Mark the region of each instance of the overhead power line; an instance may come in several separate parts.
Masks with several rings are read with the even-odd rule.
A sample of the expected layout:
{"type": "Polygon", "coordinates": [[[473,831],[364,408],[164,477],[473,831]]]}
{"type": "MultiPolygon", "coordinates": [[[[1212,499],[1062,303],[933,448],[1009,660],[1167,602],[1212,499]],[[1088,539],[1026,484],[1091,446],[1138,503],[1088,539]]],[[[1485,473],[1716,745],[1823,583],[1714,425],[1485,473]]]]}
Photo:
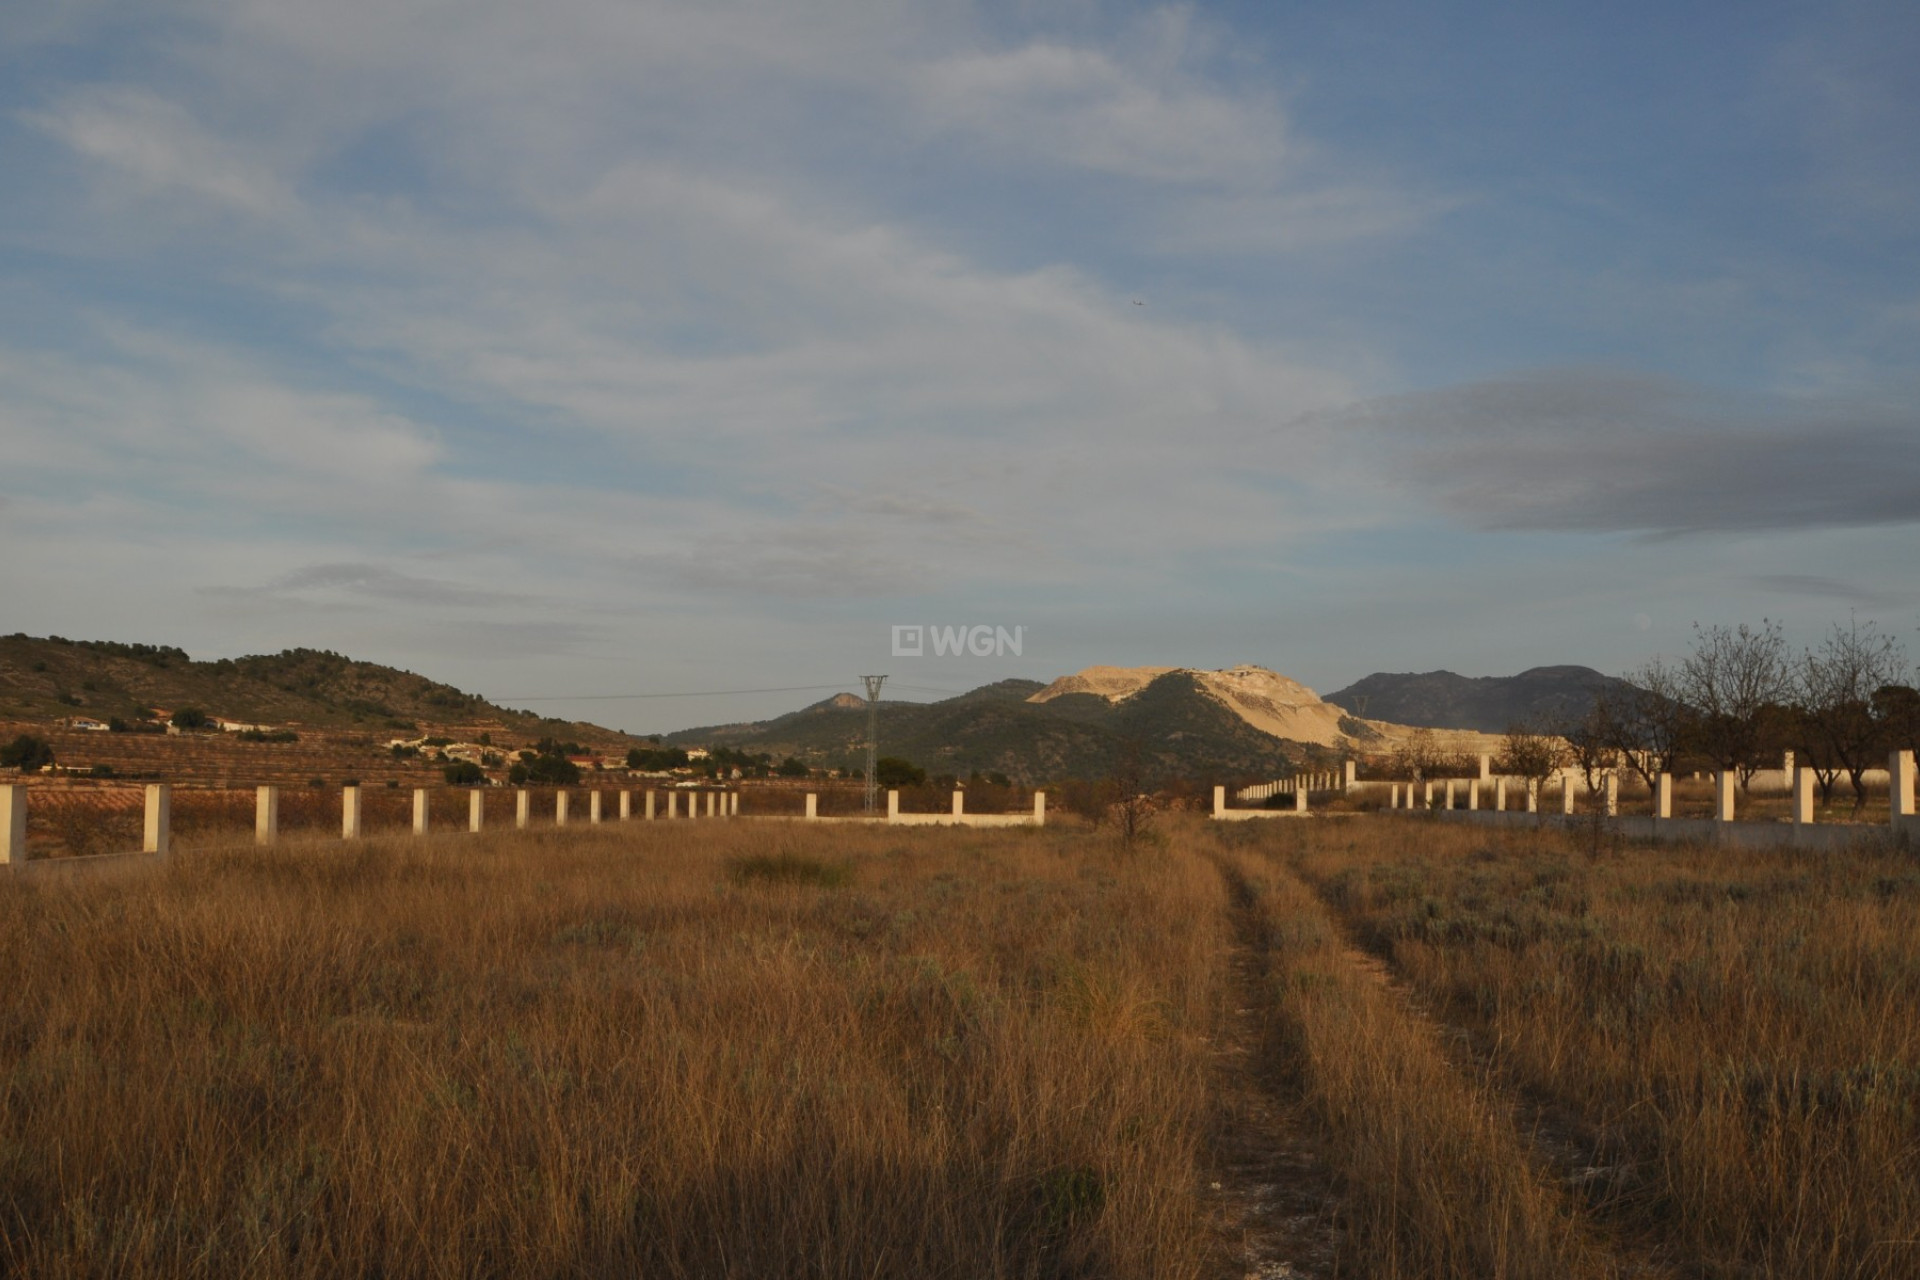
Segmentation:
{"type": "Polygon", "coordinates": [[[566,695],[502,696],[492,699],[499,703],[519,703],[549,701],[595,701],[727,696],[754,694],[832,690],[851,691],[846,684],[801,686],[724,690],[566,695]]]}

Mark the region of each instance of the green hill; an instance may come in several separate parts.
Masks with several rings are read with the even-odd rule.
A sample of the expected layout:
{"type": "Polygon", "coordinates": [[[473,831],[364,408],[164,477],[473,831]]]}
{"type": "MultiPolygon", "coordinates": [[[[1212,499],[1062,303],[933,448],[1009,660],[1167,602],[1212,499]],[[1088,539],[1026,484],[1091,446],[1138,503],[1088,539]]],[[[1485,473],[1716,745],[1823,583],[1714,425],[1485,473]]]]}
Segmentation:
{"type": "Polygon", "coordinates": [[[173,711],[191,707],[220,718],[265,725],[407,730],[424,725],[492,724],[523,733],[539,732],[586,741],[624,741],[627,736],[593,725],[548,720],[528,712],[511,710],[417,674],[324,651],[295,649],[276,654],[200,662],[175,647],[15,635],[0,637],[0,720],[48,722],[82,716],[104,721],[145,719],[154,708],[173,711]]]}
{"type": "MultiPolygon", "coordinates": [[[[881,702],[879,731],[882,755],[903,757],[935,774],[1003,773],[1024,783],[1107,776],[1136,744],[1146,773],[1156,779],[1284,775],[1322,757],[1317,748],[1286,742],[1255,729],[1207,693],[1189,673],[1173,671],[1118,704],[1093,694],[1070,694],[1035,704],[1026,699],[1046,686],[1025,680],[1007,680],[935,703],[881,702]]],[[[690,729],[668,736],[668,742],[684,745],[724,746],[781,756],[794,755],[816,766],[857,768],[864,759],[868,715],[861,699],[840,695],[767,722],[690,729]]]]}

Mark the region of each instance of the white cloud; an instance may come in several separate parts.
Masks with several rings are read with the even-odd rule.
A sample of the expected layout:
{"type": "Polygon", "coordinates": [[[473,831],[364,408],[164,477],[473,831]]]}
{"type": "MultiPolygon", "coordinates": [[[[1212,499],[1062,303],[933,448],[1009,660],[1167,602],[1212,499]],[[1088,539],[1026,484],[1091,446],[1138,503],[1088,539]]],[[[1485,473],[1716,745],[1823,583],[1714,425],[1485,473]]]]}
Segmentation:
{"type": "Polygon", "coordinates": [[[27,118],[86,158],[107,168],[124,191],[135,195],[164,197],[183,194],[223,211],[233,211],[257,218],[291,213],[292,193],[270,167],[247,153],[247,149],[202,127],[182,105],[140,88],[109,86],[71,93],[49,110],[29,114],[27,118]]]}

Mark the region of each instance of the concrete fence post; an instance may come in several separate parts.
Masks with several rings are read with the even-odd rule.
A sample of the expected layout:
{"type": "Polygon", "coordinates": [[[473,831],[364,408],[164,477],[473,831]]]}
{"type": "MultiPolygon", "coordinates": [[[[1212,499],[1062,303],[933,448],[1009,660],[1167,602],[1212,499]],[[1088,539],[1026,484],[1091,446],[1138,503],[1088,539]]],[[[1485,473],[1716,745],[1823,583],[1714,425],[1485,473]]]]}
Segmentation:
{"type": "Polygon", "coordinates": [[[1540,780],[1536,778],[1529,778],[1527,781],[1526,812],[1537,815],[1539,809],[1540,780]]]}
{"type": "Polygon", "coordinates": [[[1422,803],[1421,807],[1427,810],[1432,810],[1434,806],[1434,784],[1430,780],[1423,783],[1422,803]]]}
{"type": "Polygon", "coordinates": [[[1037,790],[1034,794],[1033,816],[1035,825],[1045,826],[1046,813],[1046,792],[1037,790]]]}
{"type": "Polygon", "coordinates": [[[1400,790],[1398,782],[1390,785],[1390,797],[1389,810],[1396,810],[1399,808],[1400,790]]]}
{"type": "Polygon", "coordinates": [[[280,789],[276,786],[263,785],[256,788],[256,809],[255,840],[257,845],[271,845],[276,842],[278,835],[280,789]]]}
{"type": "Polygon", "coordinates": [[[28,787],[22,784],[0,784],[0,863],[12,865],[26,861],[28,787]]]}
{"type": "Polygon", "coordinates": [[[952,817],[958,818],[964,816],[964,791],[956,790],[952,793],[951,806],[952,817]]]}
{"type": "Polygon", "coordinates": [[[1504,812],[1507,807],[1507,779],[1503,776],[1495,780],[1494,797],[1494,807],[1496,812],[1504,812]]]}
{"type": "Polygon", "coordinates": [[[1722,769],[1715,774],[1715,811],[1714,818],[1716,822],[1729,823],[1735,820],[1735,803],[1737,776],[1733,771],[1722,769]]]}
{"type": "Polygon", "coordinates": [[[1479,788],[1480,780],[1476,779],[1467,781],[1467,807],[1469,811],[1477,811],[1479,807],[1479,788]]]}
{"type": "Polygon", "coordinates": [[[887,793],[887,821],[892,822],[898,818],[900,813],[899,802],[899,791],[890,789],[887,793]]]}
{"type": "Polygon", "coordinates": [[[1605,776],[1605,813],[1608,818],[1618,817],[1618,774],[1610,769],[1605,776]]]}
{"type": "Polygon", "coordinates": [[[1660,819],[1671,819],[1673,815],[1673,785],[1671,773],[1662,773],[1657,776],[1655,791],[1655,818],[1660,819]]]}
{"type": "Polygon", "coordinates": [[[741,795],[737,790],[729,794],[729,815],[736,817],[739,815],[739,810],[741,795]]]}
{"type": "Polygon", "coordinates": [[[1350,759],[1344,762],[1343,781],[1343,791],[1350,793],[1354,788],[1357,781],[1357,762],[1350,759]]]}
{"type": "Polygon", "coordinates": [[[1792,821],[1796,827],[1813,824],[1814,820],[1815,792],[1816,777],[1813,770],[1803,766],[1794,771],[1792,778],[1792,821]]]}
{"type": "Polygon", "coordinates": [[[1889,760],[1890,818],[1895,827],[1916,815],[1916,769],[1915,754],[1911,749],[1892,752],[1889,760]]]}
{"type": "Polygon", "coordinates": [[[1572,815],[1575,811],[1575,781],[1572,773],[1568,773],[1563,776],[1562,799],[1563,815],[1572,815]]]}
{"type": "Polygon", "coordinates": [[[1798,785],[1798,780],[1795,765],[1795,753],[1791,750],[1783,751],[1782,767],[1782,776],[1785,785],[1784,789],[1790,794],[1794,793],[1798,785]]]}
{"type": "Polygon", "coordinates": [[[632,792],[623,788],[618,793],[618,821],[625,822],[631,820],[632,814],[632,792]]]}
{"type": "Polygon", "coordinates": [[[522,789],[516,792],[516,814],[515,821],[517,829],[524,829],[530,826],[531,820],[531,796],[529,791],[522,789]]]}
{"type": "Polygon", "coordinates": [[[358,840],[362,835],[362,798],[360,786],[344,786],[342,794],[342,839],[347,840],[358,840]]]}
{"type": "Polygon", "coordinates": [[[705,808],[705,816],[710,819],[716,817],[717,805],[716,793],[710,791],[706,793],[705,808]]]}
{"type": "Polygon", "coordinates": [[[1445,786],[1445,809],[1451,812],[1455,807],[1456,788],[1454,780],[1448,779],[1445,786]]]}
{"type": "Polygon", "coordinates": [[[817,793],[806,793],[804,815],[807,820],[818,820],[818,798],[817,793]]]}
{"type": "Polygon", "coordinates": [[[468,822],[470,833],[478,834],[483,831],[485,820],[485,793],[483,789],[476,788],[470,792],[468,822]]]}
{"type": "Polygon", "coordinates": [[[424,789],[414,789],[412,799],[412,829],[415,836],[423,836],[428,833],[430,820],[429,793],[424,789]]]}
{"type": "Polygon", "coordinates": [[[680,793],[676,790],[671,790],[667,792],[668,799],[667,820],[676,820],[679,815],[679,809],[680,793]]]}
{"type": "Polygon", "coordinates": [[[1492,777],[1491,767],[1492,759],[1490,754],[1483,753],[1479,757],[1479,781],[1489,781],[1492,777]]]}
{"type": "Polygon", "coordinates": [[[563,788],[556,792],[555,803],[555,826],[564,827],[568,822],[570,814],[570,793],[563,788]]]}
{"type": "Polygon", "coordinates": [[[170,847],[171,803],[171,787],[166,784],[148,784],[145,789],[143,852],[163,856],[169,855],[170,847]]]}
{"type": "Polygon", "coordinates": [[[1218,817],[1226,813],[1226,787],[1216,785],[1213,790],[1213,816],[1218,817]]]}
{"type": "Polygon", "coordinates": [[[600,824],[603,820],[603,793],[597,789],[589,792],[589,824],[600,824]]]}
{"type": "Polygon", "coordinates": [[[1296,813],[1308,813],[1308,792],[1304,789],[1295,795],[1294,809],[1296,813]]]}
{"type": "Polygon", "coordinates": [[[648,788],[644,795],[644,821],[656,821],[656,791],[648,788]]]}

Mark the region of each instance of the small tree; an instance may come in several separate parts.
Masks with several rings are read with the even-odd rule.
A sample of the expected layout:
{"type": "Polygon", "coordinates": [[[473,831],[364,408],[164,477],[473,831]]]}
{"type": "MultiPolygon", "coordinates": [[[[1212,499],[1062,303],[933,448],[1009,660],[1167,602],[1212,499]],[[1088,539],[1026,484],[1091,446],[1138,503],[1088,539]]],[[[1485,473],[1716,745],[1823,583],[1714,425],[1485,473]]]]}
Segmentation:
{"type": "Polygon", "coordinates": [[[1736,771],[1745,791],[1767,750],[1778,744],[1779,718],[1775,709],[1787,701],[1791,686],[1788,656],[1780,624],[1764,619],[1759,627],[1696,627],[1693,649],[1681,664],[1679,684],[1682,695],[1694,712],[1691,736],[1699,749],[1720,767],[1736,771]]]}
{"type": "Polygon", "coordinates": [[[1416,728],[1393,752],[1393,763],[1396,770],[1407,774],[1413,781],[1418,782],[1435,773],[1447,762],[1447,757],[1440,749],[1436,736],[1427,728],[1416,728]]]}
{"type": "Polygon", "coordinates": [[[888,756],[877,759],[875,767],[875,780],[882,788],[891,789],[923,785],[926,780],[926,771],[901,758],[888,756]]]}
{"type": "Polygon", "coordinates": [[[1675,772],[1679,751],[1689,732],[1691,713],[1681,696],[1679,671],[1657,658],[1623,677],[1626,687],[1615,686],[1596,696],[1618,752],[1652,790],[1659,774],[1675,772]]]}
{"type": "Polygon", "coordinates": [[[170,721],[173,726],[183,731],[194,731],[208,728],[211,719],[203,709],[188,707],[176,711],[170,721]]]}
{"type": "MultiPolygon", "coordinates": [[[[1819,780],[1824,800],[1830,804],[1835,783],[1842,772],[1848,776],[1856,796],[1856,811],[1866,803],[1865,772],[1876,765],[1891,741],[1889,721],[1876,713],[1875,697],[1906,673],[1906,656],[1895,638],[1880,632],[1874,623],[1851,618],[1846,627],[1835,624],[1819,648],[1805,651],[1794,672],[1795,712],[1792,721],[1794,740],[1819,780]]],[[[1891,705],[1883,695],[1881,708],[1891,705]]]]}
{"type": "Polygon", "coordinates": [[[55,753],[50,743],[43,739],[24,733],[14,738],[12,742],[0,748],[0,767],[17,768],[24,773],[37,772],[55,763],[55,753]]]}
{"type": "Polygon", "coordinates": [[[1109,785],[1112,818],[1123,844],[1129,847],[1144,833],[1151,820],[1153,803],[1148,793],[1141,748],[1138,740],[1128,739],[1122,746],[1109,785]]]}
{"type": "Polygon", "coordinates": [[[1572,764],[1579,769],[1590,795],[1597,790],[1599,779],[1608,771],[1616,767],[1619,753],[1615,743],[1619,735],[1611,720],[1606,705],[1596,698],[1584,716],[1565,727],[1562,733],[1572,764]]]}
{"type": "Polygon", "coordinates": [[[1510,726],[1495,764],[1499,772],[1524,779],[1538,789],[1543,786],[1567,760],[1566,744],[1557,736],[1547,732],[1531,721],[1520,721],[1510,726]]]}
{"type": "Polygon", "coordinates": [[[482,768],[474,762],[461,760],[450,763],[443,769],[443,777],[449,786],[476,786],[485,784],[486,776],[482,768]]]}
{"type": "Polygon", "coordinates": [[[578,766],[561,755],[547,754],[532,754],[521,752],[521,760],[509,769],[509,781],[514,784],[576,785],[582,776],[578,766]]]}
{"type": "Polygon", "coordinates": [[[789,756],[777,767],[779,776],[789,778],[803,778],[808,776],[810,771],[806,763],[795,757],[789,756]]]}

